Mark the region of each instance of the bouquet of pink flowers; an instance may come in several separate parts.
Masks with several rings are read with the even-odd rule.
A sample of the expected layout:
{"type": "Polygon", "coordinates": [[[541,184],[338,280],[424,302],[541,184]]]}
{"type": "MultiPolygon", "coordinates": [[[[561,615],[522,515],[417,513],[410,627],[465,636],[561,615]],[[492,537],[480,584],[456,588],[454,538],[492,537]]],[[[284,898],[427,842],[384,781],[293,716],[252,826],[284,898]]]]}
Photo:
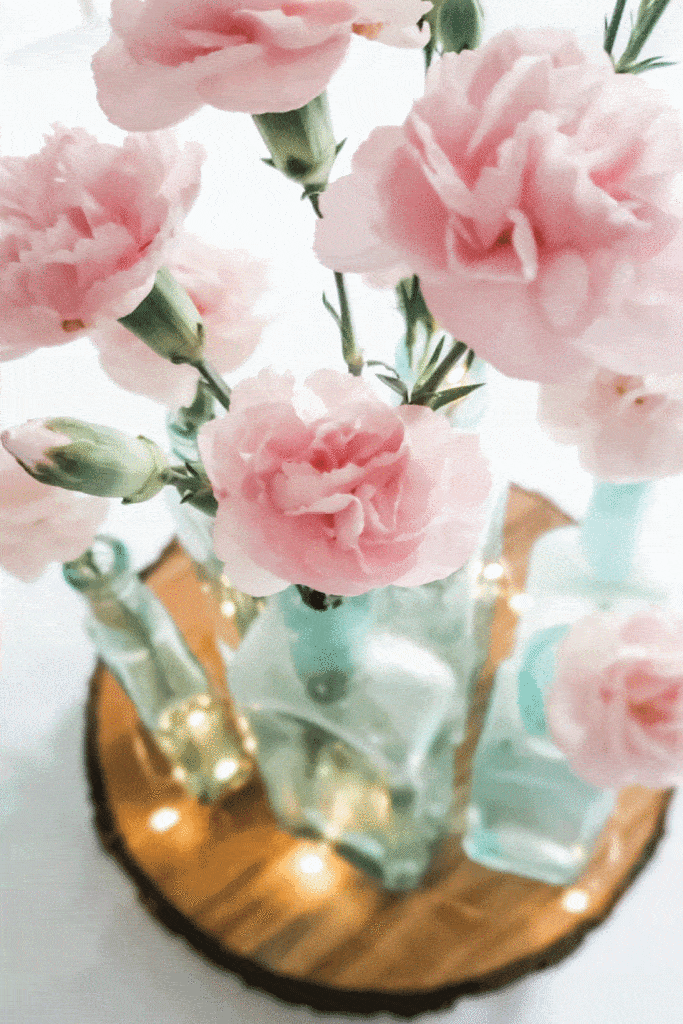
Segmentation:
{"type": "MultiPolygon", "coordinates": [[[[112,499],[142,503],[167,486],[214,520],[213,549],[233,587],[259,599],[295,586],[312,610],[390,586],[409,588],[444,580],[469,563],[480,541],[493,476],[476,430],[457,428],[457,419],[483,386],[472,370],[484,360],[504,375],[540,383],[539,421],[556,440],[576,446],[583,465],[601,480],[620,485],[683,473],[683,221],[674,186],[683,168],[683,124],[664,94],[642,74],[667,63],[642,51],[668,0],[641,0],[620,57],[614,51],[625,4],[618,0],[600,42],[587,43],[568,31],[508,29],[482,43],[483,10],[475,0],[112,0],[111,37],[91,62],[99,104],[113,124],[129,132],[120,145],[100,142],[82,128],[56,125],[34,155],[0,157],[0,360],[10,360],[87,335],[113,381],[184,412],[196,430],[199,458],[181,461],[149,439],[65,416],[36,420],[4,430],[1,462],[0,563],[10,572],[31,580],[52,560],[71,561],[89,547],[112,499]],[[228,387],[223,375],[238,370],[258,346],[265,321],[257,305],[267,289],[266,266],[248,252],[219,248],[186,231],[184,221],[198,194],[204,153],[198,143],[180,143],[171,129],[205,105],[252,116],[270,155],[266,161],[303,190],[302,218],[316,219],[314,251],[333,281],[337,300],[322,299],[340,334],[340,369],[320,367],[304,381],[271,367],[228,387]],[[331,181],[339,149],[325,90],[356,34],[374,44],[424,49],[426,86],[400,125],[377,126],[354,154],[350,173],[331,181]],[[394,289],[404,326],[394,366],[381,361],[355,325],[347,274],[360,274],[375,288],[394,289]]],[[[589,781],[664,783],[683,778],[683,680],[680,620],[653,607],[630,619],[584,621],[564,644],[547,707],[553,738],[589,781]],[[629,708],[639,741],[614,740],[615,705],[629,708]]]]}

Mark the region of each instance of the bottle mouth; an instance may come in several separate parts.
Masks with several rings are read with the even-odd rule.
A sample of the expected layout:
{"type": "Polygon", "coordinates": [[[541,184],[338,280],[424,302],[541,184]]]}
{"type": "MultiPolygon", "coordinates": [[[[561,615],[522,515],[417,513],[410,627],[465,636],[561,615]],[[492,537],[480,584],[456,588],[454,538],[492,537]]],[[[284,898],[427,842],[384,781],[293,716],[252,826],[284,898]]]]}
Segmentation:
{"type": "Polygon", "coordinates": [[[92,546],[77,559],[64,564],[63,573],[66,580],[74,589],[83,590],[108,586],[115,579],[128,570],[130,561],[127,549],[123,542],[116,538],[106,535],[98,535],[93,542],[92,546]]]}

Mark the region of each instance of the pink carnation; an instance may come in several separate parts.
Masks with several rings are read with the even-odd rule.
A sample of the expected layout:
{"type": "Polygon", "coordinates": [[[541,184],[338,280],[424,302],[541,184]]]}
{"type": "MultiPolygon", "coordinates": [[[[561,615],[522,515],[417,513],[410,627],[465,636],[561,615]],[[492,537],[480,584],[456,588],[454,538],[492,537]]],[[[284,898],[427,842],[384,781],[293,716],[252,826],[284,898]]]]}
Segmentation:
{"type": "Polygon", "coordinates": [[[5,157],[0,162],[0,359],[17,358],[39,347],[64,343],[104,319],[115,319],[130,313],[151,290],[156,273],[166,260],[169,246],[198,193],[203,149],[194,143],[180,150],[170,134],[126,138],[122,146],[102,144],[82,128],[68,129],[58,126],[39,153],[25,158],[5,157]]]}
{"type": "Polygon", "coordinates": [[[557,442],[577,445],[580,461],[584,468],[599,478],[617,483],[641,481],[683,473],[683,375],[664,377],[650,374],[640,377],[620,375],[597,366],[581,381],[565,385],[543,385],[539,390],[538,421],[557,442]]]}
{"type": "Polygon", "coordinates": [[[50,562],[71,560],[79,556],[90,546],[99,527],[106,516],[109,502],[105,499],[46,485],[35,480],[23,469],[7,451],[0,447],[0,564],[10,573],[26,581],[31,581],[39,576],[50,562]]]}
{"type": "Polygon", "coordinates": [[[219,505],[213,543],[234,586],[258,596],[279,592],[293,582],[336,595],[355,595],[390,584],[411,586],[441,579],[462,566],[475,549],[483,523],[483,506],[490,487],[490,475],[476,436],[452,431],[445,417],[417,405],[392,408],[380,401],[366,382],[331,370],[319,370],[307,379],[305,391],[296,395],[293,377],[266,370],[234,387],[229,414],[202,428],[199,448],[219,505]]]}
{"type": "Polygon", "coordinates": [[[405,45],[423,45],[415,23],[431,6],[428,2],[397,0],[299,0],[293,3],[268,0],[112,0],[112,38],[94,57],[93,68],[101,107],[114,123],[129,130],[149,130],[176,124],[207,103],[221,109],[255,114],[286,111],[301,107],[323,92],[346,52],[355,22],[359,31],[405,45]],[[369,29],[369,21],[380,22],[369,29]]]}
{"type": "MultiPolygon", "coordinates": [[[[204,242],[195,236],[183,234],[166,262],[176,280],[185,287],[202,317],[205,329],[205,354],[214,367],[222,374],[238,368],[253,352],[261,338],[264,320],[255,314],[253,308],[266,289],[265,263],[242,251],[225,251],[204,242]]],[[[139,339],[113,320],[101,326],[91,337],[99,351],[100,362],[106,373],[121,386],[131,391],[146,395],[171,408],[187,404],[194,395],[198,377],[191,367],[173,364],[159,356],[139,339]]]]}
{"type": "Polygon", "coordinates": [[[636,609],[632,607],[590,615],[576,622],[558,649],[555,679],[546,695],[546,717],[554,740],[577,775],[598,786],[609,789],[637,783],[655,788],[683,782],[683,621],[652,605],[636,609]]]}
{"type": "Polygon", "coordinates": [[[606,54],[585,55],[570,32],[515,30],[502,32],[478,50],[446,55],[428,73],[426,91],[401,127],[377,128],[355,154],[352,173],[333,184],[322,196],[316,246],[321,261],[336,270],[397,277],[417,272],[429,307],[440,324],[506,374],[547,382],[569,380],[595,361],[623,373],[674,372],[681,369],[680,324],[683,319],[683,232],[671,204],[671,185],[683,165],[683,135],[679,117],[662,94],[639,77],[615,74],[606,54]]]}

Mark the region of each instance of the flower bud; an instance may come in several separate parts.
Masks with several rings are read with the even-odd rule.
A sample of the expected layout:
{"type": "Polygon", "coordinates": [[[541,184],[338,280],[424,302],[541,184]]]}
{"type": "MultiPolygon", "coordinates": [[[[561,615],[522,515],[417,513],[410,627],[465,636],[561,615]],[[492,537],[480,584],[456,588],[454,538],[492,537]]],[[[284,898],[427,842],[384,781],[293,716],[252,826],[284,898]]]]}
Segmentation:
{"type": "Polygon", "coordinates": [[[481,41],[484,19],[483,10],[478,0],[436,0],[434,7],[427,17],[432,26],[433,39],[440,44],[443,52],[453,52],[458,53],[465,49],[475,49],[481,41]]]}
{"type": "Polygon", "coordinates": [[[125,503],[144,501],[158,493],[166,482],[167,461],[164,452],[152,441],[141,436],[137,438],[116,429],[67,418],[55,418],[47,420],[31,420],[20,426],[4,430],[1,440],[5,448],[33,478],[43,483],[102,497],[121,497],[125,503]]]}
{"type": "Polygon", "coordinates": [[[130,314],[120,318],[118,322],[148,345],[157,354],[175,363],[194,363],[203,357],[203,326],[200,314],[186,291],[176,282],[171,273],[165,266],[157,272],[153,289],[130,314]]]}
{"type": "Polygon", "coordinates": [[[273,165],[289,178],[301,184],[308,191],[322,191],[326,185],[339,148],[335,142],[330,116],[326,93],[322,93],[303,107],[282,113],[267,113],[253,116],[254,121],[271,154],[273,165]]]}

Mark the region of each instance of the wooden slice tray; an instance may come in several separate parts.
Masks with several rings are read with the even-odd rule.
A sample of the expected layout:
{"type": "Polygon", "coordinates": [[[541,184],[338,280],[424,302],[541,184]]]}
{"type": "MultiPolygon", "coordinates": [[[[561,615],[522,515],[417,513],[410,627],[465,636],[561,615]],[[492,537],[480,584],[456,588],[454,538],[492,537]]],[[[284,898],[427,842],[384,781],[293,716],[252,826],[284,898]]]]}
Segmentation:
{"type": "MultiPolygon", "coordinates": [[[[447,842],[421,890],[406,894],[389,893],[324,847],[292,838],[275,825],[258,781],[210,809],[186,797],[140,728],[133,706],[101,664],[93,677],[87,713],[87,765],[98,831],[104,845],[136,882],[143,902],[157,918],[211,960],[286,1001],[328,1011],[355,1013],[389,1012],[405,1017],[447,1006],[461,995],[491,990],[563,958],[577,946],[587,931],[601,922],[653,852],[661,836],[670,793],[632,787],[623,792],[584,876],[574,886],[562,888],[492,871],[466,860],[455,836],[447,842]]],[[[213,642],[208,600],[183,553],[172,545],[148,574],[148,582],[161,597],[207,670],[219,681],[223,670],[213,642]]],[[[541,532],[570,521],[542,497],[515,489],[510,496],[505,538],[505,560],[512,591],[522,588],[530,545],[541,532]]],[[[467,749],[474,750],[494,670],[509,650],[515,616],[502,598],[496,608],[491,656],[480,681],[457,785],[466,785],[467,749]]]]}

